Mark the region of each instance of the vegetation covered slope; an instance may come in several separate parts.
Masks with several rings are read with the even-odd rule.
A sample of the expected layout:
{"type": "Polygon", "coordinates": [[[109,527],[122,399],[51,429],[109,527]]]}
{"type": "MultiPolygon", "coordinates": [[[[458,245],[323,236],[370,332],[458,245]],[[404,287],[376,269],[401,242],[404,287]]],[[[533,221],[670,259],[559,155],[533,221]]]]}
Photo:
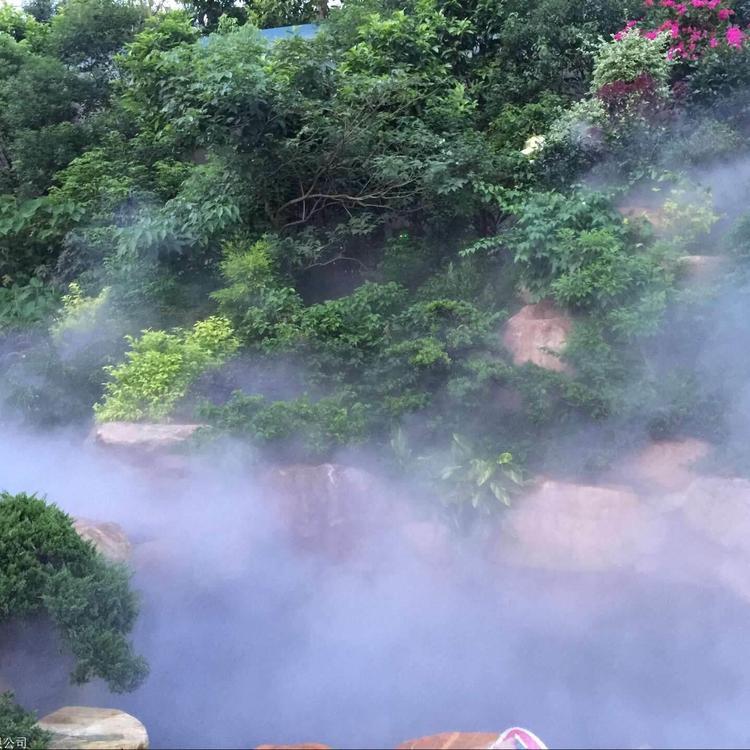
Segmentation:
{"type": "Polygon", "coordinates": [[[354,446],[376,449],[393,467],[438,483],[441,498],[468,498],[479,509],[500,508],[528,470],[560,466],[595,471],[633,434],[699,433],[726,440],[726,405],[742,369],[720,384],[692,369],[711,299],[678,284],[681,256],[720,251],[730,254],[733,280],[743,283],[749,222],[736,212],[723,218],[699,182],[706,170],[744,158],[748,131],[748,7],[721,0],[631,3],[624,0],[488,2],[481,0],[349,0],[339,9],[285,2],[197,4],[167,11],[111,0],[68,0],[22,12],[5,7],[0,18],[0,324],[5,334],[1,393],[6,411],[39,425],[114,419],[202,419],[215,435],[233,433],[273,459],[322,459],[354,446]],[[551,298],[575,320],[561,373],[514,364],[499,336],[503,323],[519,306],[519,290],[535,299],[551,298]],[[318,35],[267,43],[255,27],[323,18],[318,35]],[[659,227],[623,215],[617,208],[638,193],[660,212],[659,227]],[[584,450],[559,439],[574,429],[599,436],[584,450]],[[668,346],[675,356],[654,357],[668,346]]]}

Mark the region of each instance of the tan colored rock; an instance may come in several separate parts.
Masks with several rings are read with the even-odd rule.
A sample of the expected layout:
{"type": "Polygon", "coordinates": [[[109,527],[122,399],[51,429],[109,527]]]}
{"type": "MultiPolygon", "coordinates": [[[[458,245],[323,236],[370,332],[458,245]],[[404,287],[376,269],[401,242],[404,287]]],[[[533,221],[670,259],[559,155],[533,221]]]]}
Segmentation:
{"type": "Polygon", "coordinates": [[[349,557],[370,532],[379,527],[389,515],[383,511],[384,503],[375,478],[367,472],[354,468],[335,464],[305,465],[300,464],[283,467],[270,472],[263,478],[270,498],[284,526],[299,548],[338,559],[349,557]]]}
{"type": "Polygon", "coordinates": [[[636,494],[624,488],[582,485],[551,480],[540,482],[530,493],[515,500],[512,508],[505,514],[500,552],[513,562],[527,566],[558,570],[594,571],[634,565],[642,556],[651,554],[658,542],[659,525],[654,523],[654,515],[640,500],[636,494]]]}
{"type": "Polygon", "coordinates": [[[124,712],[114,709],[83,707],[64,707],[42,718],[39,722],[40,727],[52,733],[53,738],[49,745],[50,750],[146,750],[149,746],[149,740],[145,727],[134,717],[124,712]]]}
{"type": "Polygon", "coordinates": [[[123,530],[118,524],[107,522],[101,522],[83,518],[76,518],[73,525],[80,537],[93,543],[97,550],[107,559],[114,562],[126,562],[131,554],[131,545],[123,530]]]}
{"type": "Polygon", "coordinates": [[[190,438],[201,425],[197,424],[170,424],[148,423],[118,422],[110,422],[97,425],[94,429],[94,440],[99,444],[109,448],[133,450],[143,453],[147,453],[170,450],[180,445],[190,438]]]}
{"type": "Polygon", "coordinates": [[[711,454],[713,446],[705,441],[693,438],[685,438],[652,442],[633,456],[628,457],[613,469],[613,476],[620,480],[637,486],[639,490],[650,492],[674,492],[686,489],[699,475],[693,467],[695,463],[711,454]]]}
{"type": "Polygon", "coordinates": [[[512,355],[514,364],[519,365],[530,362],[543,368],[559,372],[569,371],[570,367],[557,356],[561,353],[565,346],[572,326],[572,319],[549,302],[542,302],[535,304],[526,305],[517,313],[507,321],[503,335],[503,343],[512,355]]]}
{"type": "Polygon", "coordinates": [[[462,732],[447,732],[406,741],[397,746],[396,750],[485,750],[496,741],[500,733],[462,732]]]}
{"type": "Polygon", "coordinates": [[[698,283],[710,283],[716,281],[719,276],[726,265],[726,257],[722,256],[694,255],[686,255],[679,258],[679,270],[683,278],[689,282],[698,283]]]}

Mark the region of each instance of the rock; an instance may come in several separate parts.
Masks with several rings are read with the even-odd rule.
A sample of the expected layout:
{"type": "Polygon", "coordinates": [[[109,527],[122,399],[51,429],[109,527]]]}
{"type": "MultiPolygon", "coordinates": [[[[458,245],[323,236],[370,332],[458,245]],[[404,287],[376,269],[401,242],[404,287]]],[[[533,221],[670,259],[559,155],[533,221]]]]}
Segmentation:
{"type": "Polygon", "coordinates": [[[426,520],[424,521],[411,521],[403,525],[400,530],[408,546],[420,557],[432,563],[441,564],[450,560],[452,549],[449,529],[443,524],[435,521],[426,520]]]}
{"type": "Polygon", "coordinates": [[[196,424],[170,424],[148,423],[110,422],[97,425],[94,430],[94,439],[98,444],[109,448],[133,450],[143,453],[150,453],[171,450],[183,443],[202,425],[196,424]]]}
{"type": "Polygon", "coordinates": [[[74,528],[80,537],[93,543],[96,548],[104,557],[113,562],[124,562],[128,560],[131,550],[130,542],[121,527],[114,523],[93,521],[85,518],[76,518],[73,524],[74,528]]]}
{"type": "Polygon", "coordinates": [[[560,570],[595,571],[633,565],[643,555],[651,554],[658,540],[659,525],[654,523],[654,515],[633,492],[622,488],[584,485],[548,480],[542,482],[527,495],[517,498],[512,508],[505,514],[500,553],[516,563],[533,567],[560,570]]]}
{"type": "Polygon", "coordinates": [[[530,362],[543,368],[560,372],[570,371],[570,367],[557,356],[565,347],[572,325],[572,319],[549,302],[541,302],[536,304],[526,305],[517,313],[507,321],[503,335],[503,343],[512,355],[514,364],[519,365],[530,362]]]}
{"type": "Polygon", "coordinates": [[[692,527],[699,530],[712,541],[726,550],[750,554],[750,481],[742,478],[702,477],[692,482],[685,492],[679,496],[679,501],[686,520],[692,527]]]}
{"type": "Polygon", "coordinates": [[[667,229],[669,224],[662,208],[634,204],[620,207],[619,211],[626,220],[644,220],[651,224],[655,230],[660,231],[667,229]]]}
{"type": "Polygon", "coordinates": [[[500,733],[458,732],[446,732],[404,742],[397,746],[396,750],[484,750],[494,743],[498,738],[500,733]]]}
{"type": "Polygon", "coordinates": [[[699,476],[693,468],[694,463],[708,456],[714,448],[709,442],[693,438],[683,439],[658,441],[649,444],[635,455],[627,458],[612,471],[613,478],[635,485],[640,490],[647,492],[674,492],[685,489],[699,476]]]}
{"type": "Polygon", "coordinates": [[[42,718],[39,722],[39,726],[53,734],[53,738],[48,747],[52,750],[145,750],[150,746],[146,730],[140,721],[127,713],[114,709],[83,707],[64,707],[42,718]]]}
{"type": "Polygon", "coordinates": [[[715,281],[719,276],[726,265],[726,257],[716,255],[712,256],[704,255],[686,255],[678,258],[679,270],[681,274],[686,281],[697,283],[710,283],[715,281]]]}
{"type": "Polygon", "coordinates": [[[382,526],[387,514],[374,477],[363,470],[334,464],[316,465],[293,465],[273,470],[265,476],[264,481],[282,524],[297,545],[307,551],[321,553],[332,558],[341,559],[350,556],[369,533],[382,526]]]}

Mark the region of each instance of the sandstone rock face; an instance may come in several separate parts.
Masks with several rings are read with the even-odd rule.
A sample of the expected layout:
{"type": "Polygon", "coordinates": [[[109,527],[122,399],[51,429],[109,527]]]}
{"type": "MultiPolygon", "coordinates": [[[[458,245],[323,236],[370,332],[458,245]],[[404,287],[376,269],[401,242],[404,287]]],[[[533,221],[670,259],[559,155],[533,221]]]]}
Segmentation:
{"type": "Polygon", "coordinates": [[[172,449],[189,439],[201,425],[197,424],[169,424],[147,423],[110,422],[97,425],[94,430],[94,438],[97,443],[106,447],[118,449],[135,450],[142,453],[150,453],[172,449]]]}
{"type": "Polygon", "coordinates": [[[369,532],[378,527],[386,516],[375,478],[366,472],[355,468],[332,464],[316,465],[292,465],[268,472],[264,482],[284,527],[300,548],[338,559],[349,557],[369,532]]]}
{"type": "Polygon", "coordinates": [[[84,539],[93,543],[96,548],[104,557],[113,562],[124,562],[128,560],[131,550],[130,542],[121,527],[114,523],[93,521],[88,519],[80,518],[74,520],[74,527],[77,533],[84,539]]]}
{"type": "Polygon", "coordinates": [[[557,356],[565,347],[572,325],[571,318],[547,301],[534,304],[526,305],[517,313],[507,321],[503,335],[503,343],[512,355],[514,364],[519,365],[530,362],[543,368],[559,372],[568,371],[569,367],[557,356]]]}
{"type": "Polygon", "coordinates": [[[583,485],[550,480],[541,482],[530,494],[518,498],[505,518],[501,552],[517,564],[556,570],[598,571],[633,565],[642,555],[651,553],[658,541],[658,524],[654,523],[654,514],[649,511],[634,493],[625,489],[583,485]]]}
{"type": "Polygon", "coordinates": [[[53,738],[49,746],[50,750],[146,750],[150,745],[145,727],[136,718],[119,710],[87,707],[64,707],[46,716],[39,721],[39,726],[53,734],[53,738]]]}
{"type": "Polygon", "coordinates": [[[408,741],[398,745],[396,750],[485,750],[496,741],[500,733],[458,732],[447,732],[408,741]]]}
{"type": "Polygon", "coordinates": [[[713,446],[705,441],[693,438],[652,442],[634,456],[627,458],[613,471],[618,480],[633,484],[645,492],[674,492],[685,489],[699,476],[693,466],[696,462],[708,456],[713,451],[713,446]]]}

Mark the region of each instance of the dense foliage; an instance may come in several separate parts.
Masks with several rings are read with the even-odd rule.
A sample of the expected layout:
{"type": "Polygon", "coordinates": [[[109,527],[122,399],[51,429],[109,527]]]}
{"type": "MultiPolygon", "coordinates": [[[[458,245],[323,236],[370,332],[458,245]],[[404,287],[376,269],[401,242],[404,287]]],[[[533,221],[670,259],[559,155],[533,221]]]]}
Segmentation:
{"type": "Polygon", "coordinates": [[[4,741],[10,740],[15,747],[17,740],[23,738],[26,747],[30,750],[41,750],[47,747],[52,735],[36,726],[36,716],[20,707],[15,701],[13,692],[0,693],[0,735],[4,741]]]}
{"type": "Polygon", "coordinates": [[[612,452],[633,434],[726,433],[725,393],[707,378],[683,373],[695,350],[681,345],[671,360],[654,355],[681,331],[702,332],[713,293],[685,289],[683,256],[726,250],[733,279],[745,278],[748,218],[721,212],[700,184],[702,176],[737,159],[750,130],[745,6],[719,1],[556,0],[492,3],[481,0],[347,0],[341,8],[295,0],[203,1],[168,10],[117,0],[69,0],[23,12],[4,6],[0,19],[0,326],[5,335],[0,395],[9,411],[38,424],[121,419],[202,419],[205,439],[230,432],[273,460],[317,460],[349,447],[376,448],[396,471],[418,472],[446,503],[495,509],[507,501],[524,470],[605,465],[600,443],[573,462],[560,456],[562,433],[607,431],[612,452]],[[575,322],[560,372],[513,363],[500,336],[504,321],[521,306],[521,296],[555,301],[575,322]],[[316,36],[267,41],[258,28],[321,20],[316,36]],[[623,210],[633,204],[651,212],[651,222],[623,210]]]}
{"type": "Polygon", "coordinates": [[[136,598],[129,588],[129,573],[122,567],[110,564],[97,552],[91,543],[83,541],[73,528],[71,519],[59,509],[33,496],[2,493],[0,497],[0,622],[14,618],[27,618],[43,614],[50,618],[77,661],[71,679],[79,684],[98,677],[106,680],[111,690],[119,692],[134,689],[147,675],[147,666],[142,658],[135,655],[127,638],[139,613],[136,598]]]}

